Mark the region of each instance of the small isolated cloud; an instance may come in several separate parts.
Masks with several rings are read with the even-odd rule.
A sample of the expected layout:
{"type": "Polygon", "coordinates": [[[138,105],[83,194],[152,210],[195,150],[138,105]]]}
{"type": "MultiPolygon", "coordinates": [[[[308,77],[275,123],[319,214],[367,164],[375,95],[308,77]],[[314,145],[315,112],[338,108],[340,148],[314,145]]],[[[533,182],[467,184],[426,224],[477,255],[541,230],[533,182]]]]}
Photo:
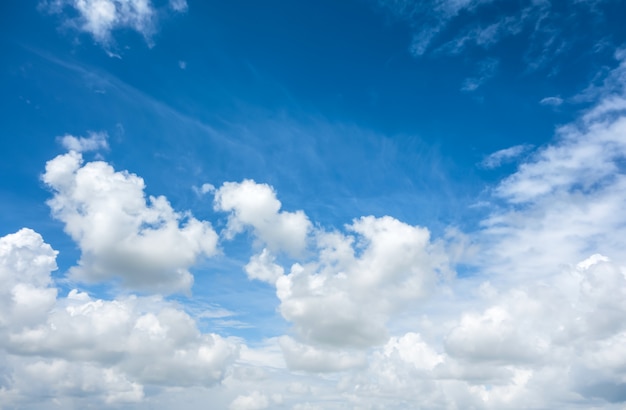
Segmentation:
{"type": "Polygon", "coordinates": [[[284,274],[284,269],[275,263],[275,257],[269,253],[268,249],[264,249],[260,254],[252,256],[249,263],[244,268],[249,278],[258,280],[273,284],[284,274]]]}
{"type": "MultiPolygon", "coordinates": [[[[96,42],[108,49],[112,43],[112,33],[117,30],[124,29],[132,29],[144,37],[149,44],[156,31],[159,17],[164,13],[160,10],[156,9],[150,0],[44,0],[41,4],[42,8],[52,13],[61,15],[64,20],[62,25],[91,35],[96,42]]],[[[170,0],[168,7],[176,12],[183,12],[187,10],[187,4],[185,0],[170,0]]]]}
{"type": "Polygon", "coordinates": [[[103,149],[105,150],[109,148],[107,140],[108,136],[106,132],[91,132],[88,137],[77,137],[67,134],[59,138],[61,145],[69,151],[82,152],[95,151],[103,149]]]}
{"type": "Polygon", "coordinates": [[[557,96],[553,96],[551,97],[547,97],[540,100],[540,104],[543,105],[556,107],[561,105],[564,101],[563,99],[557,96]]]}
{"type": "Polygon", "coordinates": [[[187,0],[170,0],[169,3],[170,8],[175,11],[180,12],[186,12],[188,9],[188,5],[186,1],[187,0]]]}
{"type": "Polygon", "coordinates": [[[187,67],[187,62],[182,60],[179,60],[178,63],[179,68],[183,70],[185,70],[187,67]]]}
{"type": "Polygon", "coordinates": [[[506,162],[513,160],[529,150],[533,146],[525,144],[522,144],[508,148],[497,151],[491,154],[484,159],[480,164],[483,168],[490,169],[496,168],[506,162]]]}
{"type": "Polygon", "coordinates": [[[208,222],[200,221],[190,215],[175,212],[165,197],[150,197],[146,201],[144,180],[126,171],[118,172],[105,162],[99,161],[85,163],[80,152],[72,151],[48,161],[42,180],[53,191],[53,196],[48,202],[54,217],[65,224],[65,230],[80,246],[81,258],[77,266],[71,269],[73,279],[94,282],[119,278],[125,286],[137,289],[157,291],[165,293],[188,292],[194,279],[188,270],[200,257],[213,255],[216,251],[217,235],[208,222]]]}

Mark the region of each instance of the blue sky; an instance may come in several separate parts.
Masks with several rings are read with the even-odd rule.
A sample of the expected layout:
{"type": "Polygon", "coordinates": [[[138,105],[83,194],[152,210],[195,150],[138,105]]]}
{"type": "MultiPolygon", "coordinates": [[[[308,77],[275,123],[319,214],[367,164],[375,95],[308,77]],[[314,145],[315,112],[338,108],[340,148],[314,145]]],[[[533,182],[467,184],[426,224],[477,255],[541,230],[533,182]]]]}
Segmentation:
{"type": "Polygon", "coordinates": [[[174,408],[207,408],[242,409],[285,408],[620,408],[624,403],[626,261],[624,257],[626,121],[625,7],[618,1],[537,2],[372,0],[310,1],[48,0],[4,3],[0,6],[1,95],[0,276],[3,280],[0,334],[0,401],[8,408],[174,408]]]}

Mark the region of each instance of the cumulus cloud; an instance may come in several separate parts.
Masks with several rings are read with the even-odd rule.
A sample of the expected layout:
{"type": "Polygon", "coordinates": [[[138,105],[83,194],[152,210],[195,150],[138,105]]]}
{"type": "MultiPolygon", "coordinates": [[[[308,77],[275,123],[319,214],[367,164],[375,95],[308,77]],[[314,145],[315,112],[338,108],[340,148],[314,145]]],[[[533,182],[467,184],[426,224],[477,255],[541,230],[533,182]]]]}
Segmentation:
{"type": "Polygon", "coordinates": [[[85,163],[81,154],[73,150],[48,161],[42,180],[53,191],[53,196],[48,202],[54,217],[65,224],[65,230],[80,247],[81,255],[78,265],[70,270],[71,277],[78,280],[92,282],[121,278],[122,285],[137,289],[157,291],[167,293],[189,291],[194,279],[188,270],[200,257],[213,255],[216,251],[217,235],[208,222],[199,221],[189,214],[175,212],[165,197],[150,196],[146,202],[144,181],[136,175],[126,172],[117,172],[107,162],[99,161],[85,163]]]}
{"type": "Polygon", "coordinates": [[[215,210],[229,212],[228,226],[224,234],[226,238],[231,238],[248,227],[252,228],[255,237],[272,252],[286,252],[293,256],[299,255],[306,247],[307,234],[311,228],[311,223],[302,211],[290,212],[280,210],[281,204],[272,188],[266,184],[260,184],[250,180],[245,180],[241,183],[225,182],[215,193],[215,210]]]}
{"type": "Polygon", "coordinates": [[[221,379],[227,366],[237,357],[237,343],[214,334],[201,334],[191,316],[158,297],[143,297],[129,296],[112,300],[95,299],[83,292],[73,290],[65,297],[59,297],[49,273],[56,268],[56,253],[35,231],[23,229],[16,233],[0,238],[0,274],[2,278],[0,289],[2,308],[0,312],[0,354],[13,368],[8,384],[3,384],[3,394],[16,403],[40,399],[44,396],[75,396],[92,395],[107,403],[140,401],[144,396],[144,385],[169,387],[177,386],[212,385],[221,379]]]}
{"type": "MultiPolygon", "coordinates": [[[[63,16],[65,26],[87,33],[92,36],[95,41],[106,47],[111,45],[113,32],[120,29],[130,29],[140,33],[149,43],[156,31],[159,18],[164,12],[154,7],[150,0],[43,0],[41,6],[46,10],[63,16]]],[[[185,12],[187,8],[186,0],[170,0],[169,5],[171,9],[177,12],[185,12]]]]}
{"type": "Polygon", "coordinates": [[[293,323],[295,332],[304,340],[325,345],[343,347],[365,347],[382,343],[387,339],[386,323],[390,315],[401,311],[426,297],[437,281],[448,274],[448,259],[440,247],[430,242],[430,233],[424,228],[409,225],[390,217],[377,218],[370,216],[358,219],[346,227],[350,234],[320,232],[317,236],[318,259],[306,264],[294,264],[288,274],[280,277],[276,283],[277,295],[281,301],[280,311],[284,318],[293,323]]]}
{"type": "Polygon", "coordinates": [[[284,269],[279,265],[275,263],[275,257],[269,253],[267,249],[263,249],[263,251],[259,254],[252,256],[248,264],[244,268],[249,278],[258,280],[273,284],[284,274],[284,269]]]}

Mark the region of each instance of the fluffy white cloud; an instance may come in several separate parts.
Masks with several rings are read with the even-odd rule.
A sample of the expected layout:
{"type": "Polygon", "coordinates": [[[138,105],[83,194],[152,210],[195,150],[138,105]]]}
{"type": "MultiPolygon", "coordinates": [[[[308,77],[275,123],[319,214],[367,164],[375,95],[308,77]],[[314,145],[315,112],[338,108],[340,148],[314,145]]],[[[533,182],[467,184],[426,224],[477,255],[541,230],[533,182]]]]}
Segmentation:
{"type": "Polygon", "coordinates": [[[259,254],[252,256],[248,264],[244,268],[249,278],[258,280],[273,284],[284,274],[284,269],[279,265],[275,263],[275,257],[270,254],[267,249],[263,249],[263,251],[259,254]]]}
{"type": "Polygon", "coordinates": [[[245,180],[241,183],[225,182],[215,193],[215,210],[230,212],[227,229],[225,233],[226,238],[231,238],[236,234],[241,232],[247,227],[252,227],[255,237],[272,252],[286,252],[293,256],[299,255],[306,246],[307,235],[311,227],[311,223],[302,211],[290,212],[280,210],[281,204],[272,188],[266,184],[259,184],[251,180],[245,180]]]}
{"type": "Polygon", "coordinates": [[[73,290],[65,297],[57,297],[58,290],[53,287],[50,272],[55,269],[56,252],[42,240],[40,235],[29,229],[23,229],[16,233],[0,238],[0,291],[2,307],[0,311],[0,354],[13,370],[3,385],[3,394],[13,402],[36,401],[47,395],[57,397],[91,395],[99,397],[106,403],[125,401],[140,401],[144,396],[144,385],[169,387],[178,386],[210,386],[222,378],[227,367],[238,355],[237,343],[214,334],[200,334],[193,319],[183,311],[158,297],[128,297],[111,300],[95,299],[84,293],[73,290]]]}
{"type": "Polygon", "coordinates": [[[141,178],[128,172],[117,172],[107,163],[100,161],[84,163],[82,155],[74,150],[48,161],[42,179],[55,194],[48,202],[54,217],[65,223],[65,231],[74,239],[81,249],[81,258],[78,265],[70,270],[72,278],[83,281],[94,282],[117,278],[122,280],[123,285],[133,288],[169,293],[189,291],[194,279],[187,269],[201,257],[213,255],[216,251],[217,235],[208,222],[199,221],[189,214],[182,214],[174,211],[165,197],[150,197],[147,204],[144,192],[145,185],[141,178]]]}
{"type": "MultiPolygon", "coordinates": [[[[78,16],[74,17],[67,17],[64,23],[65,25],[90,34],[95,41],[105,46],[109,46],[112,41],[112,32],[119,29],[131,29],[137,31],[149,42],[155,32],[160,13],[155,7],[150,0],[44,0],[41,4],[48,10],[54,13],[64,14],[69,8],[78,16]]],[[[185,12],[187,8],[186,0],[170,0],[169,5],[171,9],[177,12],[185,12]]]]}

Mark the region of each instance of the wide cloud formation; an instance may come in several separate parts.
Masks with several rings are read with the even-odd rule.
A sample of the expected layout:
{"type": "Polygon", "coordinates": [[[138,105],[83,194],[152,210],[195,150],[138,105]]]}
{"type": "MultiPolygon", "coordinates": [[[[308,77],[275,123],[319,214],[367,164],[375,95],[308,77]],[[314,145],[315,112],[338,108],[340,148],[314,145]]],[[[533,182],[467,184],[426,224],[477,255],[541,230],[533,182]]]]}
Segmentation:
{"type": "MultiPolygon", "coordinates": [[[[218,189],[201,189],[215,194],[213,207],[223,219],[222,243],[248,233],[251,258],[241,267],[250,278],[273,288],[279,314],[291,326],[288,332],[265,340],[237,340],[199,330],[197,322],[178,305],[159,294],[189,291],[193,283],[192,266],[217,252],[218,236],[209,223],[174,210],[165,197],[146,197],[143,179],[126,171],[117,171],[104,160],[85,162],[83,152],[108,147],[101,133],[85,138],[66,136],[59,140],[70,151],[48,161],[42,180],[52,192],[49,207],[82,252],[79,261],[67,274],[75,281],[155,293],[151,296],[126,295],[108,299],[95,297],[77,288],[62,296],[50,273],[56,269],[56,252],[35,232],[26,228],[0,238],[0,401],[14,407],[84,407],[86,403],[115,407],[131,401],[137,408],[174,408],[184,396],[189,409],[212,407],[239,409],[288,408],[348,409],[353,408],[511,409],[520,408],[622,408],[626,398],[626,261],[623,256],[626,234],[626,99],[623,88],[614,86],[625,78],[624,56],[619,54],[620,63],[603,84],[587,91],[599,100],[574,123],[561,127],[552,143],[534,150],[524,146],[525,162],[493,188],[489,213],[476,231],[433,239],[427,228],[411,225],[390,216],[362,216],[343,227],[325,228],[313,223],[303,211],[284,210],[273,187],[250,180],[223,183],[218,189]],[[454,268],[460,258],[471,273],[455,277],[454,268]]],[[[519,147],[490,156],[500,162],[516,155],[519,147]]]]}

